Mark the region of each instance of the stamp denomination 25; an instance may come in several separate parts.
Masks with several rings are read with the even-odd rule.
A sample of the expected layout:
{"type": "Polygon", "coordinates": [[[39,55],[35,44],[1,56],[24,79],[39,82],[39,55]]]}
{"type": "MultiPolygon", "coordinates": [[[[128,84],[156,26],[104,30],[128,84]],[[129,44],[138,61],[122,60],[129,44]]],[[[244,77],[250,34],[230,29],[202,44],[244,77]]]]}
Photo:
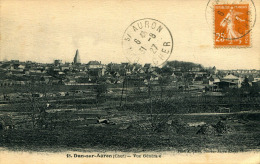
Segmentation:
{"type": "Polygon", "coordinates": [[[214,45],[216,48],[223,47],[251,47],[251,35],[250,33],[255,24],[256,20],[256,11],[255,6],[253,0],[209,0],[206,10],[206,18],[209,24],[209,25],[213,25],[214,37],[214,45]]]}
{"type": "Polygon", "coordinates": [[[162,65],[170,56],[172,52],[173,48],[173,39],[171,33],[167,27],[161,22],[157,20],[149,18],[144,18],[146,19],[141,19],[134,22],[127,28],[123,36],[122,44],[124,53],[125,53],[126,57],[130,62],[135,63],[142,61],[144,61],[147,63],[151,63],[156,66],[162,65]]]}
{"type": "Polygon", "coordinates": [[[214,11],[215,17],[215,47],[222,46],[250,46],[250,34],[249,36],[250,28],[250,19],[249,15],[250,13],[248,4],[232,4],[230,5],[215,5],[215,13],[214,11]]]}

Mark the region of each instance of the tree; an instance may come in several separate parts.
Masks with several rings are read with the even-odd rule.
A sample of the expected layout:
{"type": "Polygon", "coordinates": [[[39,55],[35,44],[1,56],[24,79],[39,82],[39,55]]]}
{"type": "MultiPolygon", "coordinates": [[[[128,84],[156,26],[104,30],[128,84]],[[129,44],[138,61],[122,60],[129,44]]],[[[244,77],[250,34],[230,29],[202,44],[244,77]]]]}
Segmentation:
{"type": "Polygon", "coordinates": [[[246,76],[244,80],[241,84],[241,88],[248,89],[250,85],[249,84],[249,80],[246,76]]]}
{"type": "Polygon", "coordinates": [[[165,74],[170,75],[174,72],[173,71],[171,67],[164,66],[164,68],[163,66],[160,72],[161,73],[165,74]]]}
{"type": "Polygon", "coordinates": [[[170,82],[170,77],[166,76],[163,77],[162,75],[160,78],[159,76],[158,84],[159,82],[161,93],[160,91],[160,95],[161,99],[162,99],[165,86],[169,84],[170,82]]]}
{"type": "Polygon", "coordinates": [[[248,82],[250,82],[254,81],[254,79],[253,75],[249,75],[248,80],[248,82]]]}
{"type": "Polygon", "coordinates": [[[47,97],[48,85],[44,84],[44,85],[39,86],[35,84],[31,84],[26,86],[25,85],[26,91],[26,95],[28,103],[27,102],[28,106],[26,106],[27,110],[28,112],[29,110],[29,115],[31,118],[32,123],[32,127],[33,129],[37,126],[41,128],[46,124],[46,117],[47,101],[47,97]],[[43,97],[40,96],[43,95],[43,97]]]}
{"type": "Polygon", "coordinates": [[[107,93],[107,84],[105,83],[101,83],[97,85],[97,90],[96,88],[97,93],[96,98],[96,104],[98,110],[99,103],[100,97],[101,99],[102,94],[107,93]]]}

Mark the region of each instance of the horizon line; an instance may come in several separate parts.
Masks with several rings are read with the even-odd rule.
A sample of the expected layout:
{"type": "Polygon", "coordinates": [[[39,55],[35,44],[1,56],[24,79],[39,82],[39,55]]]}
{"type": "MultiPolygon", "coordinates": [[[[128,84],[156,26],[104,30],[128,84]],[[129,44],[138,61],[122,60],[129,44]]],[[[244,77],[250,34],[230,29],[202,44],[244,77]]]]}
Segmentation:
{"type": "MultiPolygon", "coordinates": [[[[142,66],[146,64],[150,64],[155,67],[162,67],[168,62],[176,61],[181,62],[193,63],[194,64],[200,65],[204,68],[212,68],[216,66],[211,66],[207,67],[202,65],[202,64],[189,61],[177,60],[169,60],[167,61],[166,61],[162,64],[158,66],[155,66],[151,63],[147,63],[143,64],[139,63],[121,62],[120,63],[112,62],[106,63],[106,65],[111,63],[118,64],[126,63],[133,64],[138,64],[142,65],[142,66]]],[[[53,62],[48,62],[50,63],[46,62],[46,63],[34,61],[32,60],[25,60],[27,61],[15,59],[10,59],[12,60],[0,60],[0,62],[9,62],[13,61],[26,62],[31,62],[41,64],[54,64],[54,62],[55,60],[59,60],[62,61],[62,59],[55,59],[54,58],[53,62]]],[[[251,69],[245,69],[241,68],[237,68],[235,69],[216,69],[219,70],[224,70],[222,71],[229,70],[260,70],[260,69],[255,69],[257,68],[251,69]]],[[[86,64],[87,64],[91,61],[97,61],[101,63],[101,61],[97,60],[91,60],[87,63],[79,63],[83,65],[86,64]]],[[[61,63],[64,64],[68,63],[72,64],[74,62],[65,62],[67,61],[61,63]]]]}

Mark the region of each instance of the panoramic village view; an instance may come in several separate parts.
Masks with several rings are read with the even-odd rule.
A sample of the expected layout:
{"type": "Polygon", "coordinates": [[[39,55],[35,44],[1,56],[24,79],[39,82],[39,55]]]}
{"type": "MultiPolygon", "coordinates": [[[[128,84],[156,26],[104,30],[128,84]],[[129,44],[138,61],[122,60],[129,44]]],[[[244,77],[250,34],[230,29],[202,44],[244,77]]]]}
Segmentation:
{"type": "Polygon", "coordinates": [[[11,150],[49,150],[53,151],[62,150],[81,150],[88,149],[99,150],[140,151],[167,150],[181,152],[233,152],[259,150],[260,146],[260,118],[260,70],[219,70],[215,67],[206,68],[199,64],[181,61],[168,61],[159,67],[155,67],[148,63],[143,65],[136,63],[115,63],[103,64],[99,61],[90,61],[86,64],[81,63],[79,51],[77,50],[73,61],[64,63],[60,60],[56,60],[52,63],[39,63],[32,61],[23,62],[18,60],[0,61],[0,146],[11,150]]]}

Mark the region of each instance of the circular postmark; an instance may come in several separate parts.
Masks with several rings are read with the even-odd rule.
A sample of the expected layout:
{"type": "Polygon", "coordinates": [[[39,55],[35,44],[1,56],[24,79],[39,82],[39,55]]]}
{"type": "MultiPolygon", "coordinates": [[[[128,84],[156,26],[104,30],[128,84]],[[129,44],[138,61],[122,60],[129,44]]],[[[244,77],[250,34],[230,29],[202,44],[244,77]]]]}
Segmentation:
{"type": "Polygon", "coordinates": [[[173,49],[173,40],[172,35],[169,29],[161,22],[155,19],[147,18],[137,20],[132,23],[128,27],[125,31],[122,40],[122,45],[124,53],[129,62],[136,63],[141,62],[150,63],[156,66],[161,65],[167,61],[171,54],[173,49]]]}
{"type": "Polygon", "coordinates": [[[250,33],[250,32],[254,26],[256,21],[256,9],[253,0],[209,0],[207,4],[206,10],[205,13],[206,20],[209,25],[209,26],[214,28],[214,34],[218,39],[215,41],[224,42],[224,40],[238,40],[246,42],[247,39],[243,40],[239,40],[242,38],[246,36],[250,33]]]}

